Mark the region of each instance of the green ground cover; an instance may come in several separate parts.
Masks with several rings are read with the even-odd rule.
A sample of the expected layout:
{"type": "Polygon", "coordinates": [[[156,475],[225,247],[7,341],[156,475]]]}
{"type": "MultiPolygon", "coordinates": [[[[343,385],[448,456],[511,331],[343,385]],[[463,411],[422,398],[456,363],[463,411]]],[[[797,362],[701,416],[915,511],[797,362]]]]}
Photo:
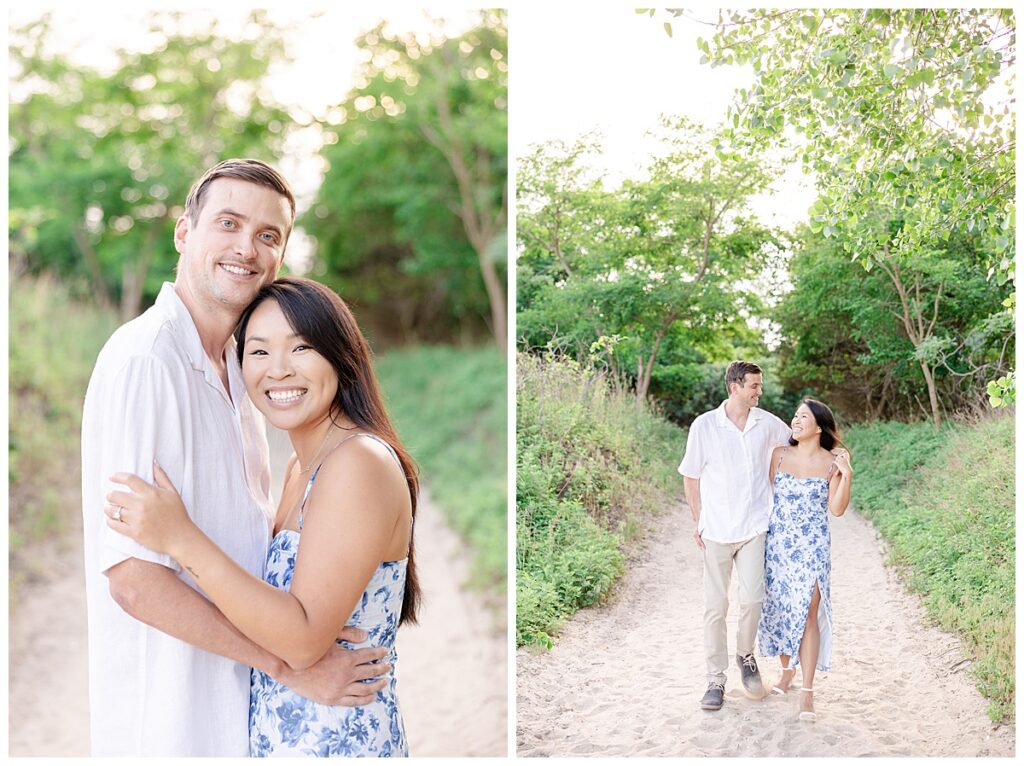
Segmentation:
{"type": "Polygon", "coordinates": [[[922,595],[928,610],[940,626],[960,635],[975,659],[971,669],[980,691],[990,700],[989,715],[996,722],[1014,718],[1015,586],[1015,552],[1014,417],[1005,415],[970,425],[949,424],[938,430],[927,424],[884,423],[850,428],[848,438],[857,471],[854,486],[854,507],[871,521],[891,545],[890,560],[900,568],[909,586],[922,595]]]}
{"type": "Polygon", "coordinates": [[[112,314],[73,299],[65,286],[51,279],[30,280],[11,277],[9,299],[9,526],[12,567],[16,564],[17,551],[24,545],[67,530],[74,515],[80,514],[80,431],[82,408],[87,385],[97,353],[118,324],[112,314]]]}
{"type": "Polygon", "coordinates": [[[405,445],[420,466],[422,482],[453,527],[474,549],[473,583],[483,588],[505,592],[507,575],[507,378],[505,361],[494,347],[458,348],[444,345],[391,350],[377,358],[376,366],[389,409],[405,445]]]}
{"type": "Polygon", "coordinates": [[[597,374],[566,363],[520,354],[517,361],[517,428],[516,621],[517,643],[551,646],[552,637],[564,619],[582,607],[599,602],[622,573],[625,561],[623,544],[636,535],[644,517],[663,507],[668,491],[682,491],[675,468],[685,443],[685,433],[646,408],[638,408],[632,395],[613,392],[597,374]]]}

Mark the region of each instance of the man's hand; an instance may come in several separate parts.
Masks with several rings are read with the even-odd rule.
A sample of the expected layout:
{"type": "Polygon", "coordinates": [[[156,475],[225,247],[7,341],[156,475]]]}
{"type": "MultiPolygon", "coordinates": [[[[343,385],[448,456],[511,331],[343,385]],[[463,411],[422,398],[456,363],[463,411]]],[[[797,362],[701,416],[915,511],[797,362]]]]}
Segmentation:
{"type": "Polygon", "coordinates": [[[706,547],[702,539],[702,537],[698,529],[695,527],[693,534],[693,538],[700,549],[703,551],[706,547]]]}
{"type": "MultiPolygon", "coordinates": [[[[312,666],[303,670],[295,670],[286,666],[280,677],[276,679],[300,695],[321,704],[352,706],[364,705],[373,701],[377,692],[383,689],[388,684],[388,679],[379,679],[371,683],[362,683],[366,679],[376,678],[389,672],[391,668],[390,663],[376,662],[386,656],[389,650],[382,647],[369,647],[350,651],[335,643],[324,656],[312,666]]],[[[338,638],[353,643],[360,643],[368,638],[365,631],[345,626],[338,638]]]]}

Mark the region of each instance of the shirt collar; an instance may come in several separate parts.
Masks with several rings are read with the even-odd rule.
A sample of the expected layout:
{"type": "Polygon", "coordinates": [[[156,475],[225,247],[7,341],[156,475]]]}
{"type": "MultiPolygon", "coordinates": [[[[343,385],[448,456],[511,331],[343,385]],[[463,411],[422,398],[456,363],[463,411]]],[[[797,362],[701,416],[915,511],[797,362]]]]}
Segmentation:
{"type": "MultiPolygon", "coordinates": [[[[225,394],[223,385],[204,348],[193,318],[170,282],[164,282],[155,304],[164,316],[179,329],[178,336],[183,342],[185,352],[193,369],[202,372],[207,383],[225,394]]],[[[240,383],[240,374],[235,349],[235,342],[232,336],[225,349],[232,392],[231,400],[237,399],[236,389],[240,383]]]]}
{"type": "MultiPolygon", "coordinates": [[[[726,410],[726,405],[728,400],[723,400],[722,404],[716,409],[716,423],[719,428],[736,428],[735,424],[729,419],[726,410]]],[[[762,418],[762,412],[759,408],[755,407],[750,410],[745,428],[743,434],[748,431],[762,418]]]]}

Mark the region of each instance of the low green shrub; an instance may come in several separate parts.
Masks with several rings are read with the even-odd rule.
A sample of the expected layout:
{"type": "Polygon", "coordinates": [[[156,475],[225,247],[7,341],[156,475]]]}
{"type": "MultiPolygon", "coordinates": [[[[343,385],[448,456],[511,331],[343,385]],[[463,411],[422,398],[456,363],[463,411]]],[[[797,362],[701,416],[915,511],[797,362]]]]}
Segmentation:
{"type": "Polygon", "coordinates": [[[849,429],[848,439],[857,469],[853,502],[891,544],[891,560],[904,571],[909,586],[923,595],[925,604],[939,625],[960,635],[975,659],[972,669],[980,691],[990,700],[989,716],[997,722],[1014,717],[1015,585],[1015,502],[1014,469],[1015,438],[1013,417],[1003,416],[971,425],[949,424],[938,430],[929,424],[883,423],[849,429]]]}
{"type": "Polygon", "coordinates": [[[639,407],[631,394],[611,390],[601,375],[568,362],[520,354],[517,361],[517,426],[516,625],[518,645],[533,644],[550,647],[552,638],[564,619],[582,607],[596,603],[607,593],[624,570],[625,556],[621,548],[638,527],[637,520],[657,511],[664,504],[666,493],[680,489],[675,467],[685,445],[685,433],[646,407],[639,407]]]}
{"type": "MultiPolygon", "coordinates": [[[[692,362],[669,365],[660,364],[655,368],[651,388],[653,397],[657,400],[665,415],[675,423],[687,426],[703,413],[717,408],[727,396],[725,384],[725,374],[728,362],[692,362]]],[[[778,381],[777,360],[772,357],[761,358],[755,355],[753,359],[762,367],[764,390],[758,406],[778,416],[788,423],[801,401],[803,392],[786,391],[778,381]]]]}

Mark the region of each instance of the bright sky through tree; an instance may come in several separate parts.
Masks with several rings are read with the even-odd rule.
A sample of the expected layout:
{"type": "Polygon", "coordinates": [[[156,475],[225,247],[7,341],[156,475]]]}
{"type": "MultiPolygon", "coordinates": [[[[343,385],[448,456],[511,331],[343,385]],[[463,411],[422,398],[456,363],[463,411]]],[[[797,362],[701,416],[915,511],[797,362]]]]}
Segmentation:
{"type": "MultiPolygon", "coordinates": [[[[271,20],[283,26],[296,26],[288,41],[293,64],[274,73],[268,84],[272,97],[294,110],[318,118],[327,117],[329,107],[344,100],[351,87],[360,60],[354,42],[357,36],[387,18],[389,30],[427,35],[437,26],[430,19],[444,16],[448,34],[457,34],[472,25],[471,13],[464,11],[430,13],[404,6],[385,13],[369,6],[358,8],[299,0],[287,3],[278,1],[263,4],[271,20]]],[[[14,27],[51,13],[55,48],[69,53],[73,61],[103,69],[116,67],[118,49],[145,50],[154,44],[146,32],[153,12],[170,10],[166,3],[144,0],[119,8],[118,13],[97,13],[94,7],[55,3],[11,8],[8,21],[14,27]]],[[[220,34],[245,36],[245,22],[253,7],[230,2],[212,11],[209,4],[177,3],[173,11],[182,14],[184,24],[200,30],[218,22],[220,34]]],[[[310,197],[319,183],[319,175],[299,166],[300,178],[290,178],[300,198],[310,197]]],[[[294,162],[317,147],[308,146],[308,136],[295,147],[294,162]]]]}
{"type": "MultiPolygon", "coordinates": [[[[750,86],[754,78],[750,69],[733,66],[712,67],[698,63],[701,55],[694,43],[699,35],[710,39],[715,28],[694,20],[714,21],[718,15],[714,8],[696,10],[684,17],[672,19],[673,37],[665,33],[666,14],[640,15],[629,8],[592,6],[586,10],[550,5],[517,7],[510,15],[510,150],[515,157],[528,154],[530,145],[558,139],[568,143],[595,129],[603,138],[604,153],[601,159],[610,183],[641,175],[650,157],[660,151],[660,141],[646,134],[658,127],[660,115],[684,115],[710,126],[722,120],[737,88],[750,86]]],[[[805,219],[815,197],[813,180],[794,166],[774,184],[773,192],[752,199],[752,210],[766,223],[788,228],[805,219]]]]}

